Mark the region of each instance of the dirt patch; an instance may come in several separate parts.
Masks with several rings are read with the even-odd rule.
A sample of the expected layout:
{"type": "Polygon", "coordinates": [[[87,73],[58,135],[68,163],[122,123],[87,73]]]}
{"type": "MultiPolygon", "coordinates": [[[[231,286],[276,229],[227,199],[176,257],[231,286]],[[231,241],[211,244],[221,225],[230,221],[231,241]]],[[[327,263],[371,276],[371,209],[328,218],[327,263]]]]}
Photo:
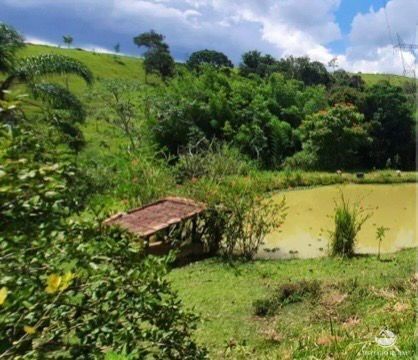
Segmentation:
{"type": "Polygon", "coordinates": [[[316,344],[322,346],[330,345],[332,343],[337,342],[342,338],[338,336],[326,335],[324,336],[322,336],[317,339],[316,344]]]}
{"type": "Polygon", "coordinates": [[[343,322],[342,326],[345,328],[352,328],[360,324],[361,322],[361,320],[356,316],[352,316],[343,322]]]}
{"type": "Polygon", "coordinates": [[[321,304],[326,307],[333,307],[338,305],[342,303],[347,298],[348,294],[339,292],[338,290],[331,290],[322,295],[321,304]]]}

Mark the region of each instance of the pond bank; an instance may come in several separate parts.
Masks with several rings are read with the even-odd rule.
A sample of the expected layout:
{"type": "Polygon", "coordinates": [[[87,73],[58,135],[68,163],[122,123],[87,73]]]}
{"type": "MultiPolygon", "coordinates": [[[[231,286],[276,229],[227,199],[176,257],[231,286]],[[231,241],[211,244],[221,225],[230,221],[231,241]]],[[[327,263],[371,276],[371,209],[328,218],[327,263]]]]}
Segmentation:
{"type": "Polygon", "coordinates": [[[389,184],[418,183],[418,172],[401,172],[400,177],[395,170],[385,170],[369,172],[365,172],[364,178],[358,178],[355,173],[348,173],[343,172],[340,174],[328,172],[312,172],[295,170],[297,171],[256,171],[252,172],[247,176],[234,176],[224,179],[225,185],[232,184],[238,186],[247,186],[262,192],[272,192],[282,190],[292,190],[296,188],[301,188],[341,184],[389,184]]]}

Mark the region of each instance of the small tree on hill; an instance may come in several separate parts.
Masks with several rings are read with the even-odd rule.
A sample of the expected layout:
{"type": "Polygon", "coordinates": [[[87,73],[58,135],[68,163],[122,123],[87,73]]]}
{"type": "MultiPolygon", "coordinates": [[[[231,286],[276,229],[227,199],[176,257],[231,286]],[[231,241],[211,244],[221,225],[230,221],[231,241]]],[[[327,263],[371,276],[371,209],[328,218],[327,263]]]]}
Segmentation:
{"type": "Polygon", "coordinates": [[[114,45],[114,52],[117,54],[121,53],[120,52],[120,43],[118,43],[114,45]]]}
{"type": "Polygon", "coordinates": [[[173,76],[175,71],[175,63],[170,53],[168,45],[164,41],[165,37],[161,34],[156,33],[153,29],[151,31],[143,33],[133,39],[134,43],[139,47],[146,47],[147,49],[144,56],[144,65],[146,74],[157,73],[165,80],[169,77],[173,76]]]}
{"type": "Polygon", "coordinates": [[[72,36],[70,35],[64,35],[63,38],[64,43],[66,44],[68,48],[70,48],[74,40],[72,36]]]}

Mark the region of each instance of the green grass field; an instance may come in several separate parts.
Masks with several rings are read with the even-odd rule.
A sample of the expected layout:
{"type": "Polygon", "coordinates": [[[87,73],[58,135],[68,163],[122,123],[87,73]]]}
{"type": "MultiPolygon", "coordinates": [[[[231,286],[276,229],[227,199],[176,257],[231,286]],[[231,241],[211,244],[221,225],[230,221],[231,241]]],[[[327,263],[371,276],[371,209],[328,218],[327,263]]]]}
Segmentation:
{"type": "Polygon", "coordinates": [[[202,320],[196,332],[197,341],[209,349],[211,358],[218,359],[232,358],[237,359],[380,359],[389,358],[380,354],[386,349],[376,345],[374,338],[386,327],[397,335],[397,348],[407,354],[406,358],[413,359],[415,348],[414,334],[415,324],[415,296],[418,278],[415,272],[416,250],[406,250],[393,255],[387,255],[382,262],[371,256],[360,257],[347,261],[329,258],[308,260],[262,261],[229,265],[217,260],[209,260],[173,270],[169,277],[187,307],[195,309],[201,316],[202,320]],[[303,280],[319,283],[319,292],[313,296],[303,295],[294,297],[282,302],[271,316],[256,316],[253,302],[273,295],[279,286],[297,284],[303,280]]]}

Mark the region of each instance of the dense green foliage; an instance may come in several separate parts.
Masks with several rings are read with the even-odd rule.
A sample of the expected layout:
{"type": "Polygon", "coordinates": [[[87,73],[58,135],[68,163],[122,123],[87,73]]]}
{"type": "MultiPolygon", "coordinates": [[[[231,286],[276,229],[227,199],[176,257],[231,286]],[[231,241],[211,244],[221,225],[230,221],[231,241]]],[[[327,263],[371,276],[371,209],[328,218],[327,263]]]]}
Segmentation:
{"type": "Polygon", "coordinates": [[[14,29],[8,25],[0,22],[0,72],[8,72],[13,69],[16,58],[16,51],[24,46],[24,41],[22,36],[14,29]]]}
{"type": "Polygon", "coordinates": [[[205,65],[210,65],[218,68],[225,67],[232,68],[233,64],[226,55],[217,51],[204,49],[206,50],[203,50],[192,53],[187,61],[187,64],[190,69],[198,69],[202,65],[207,64],[205,65]]]}
{"type": "Polygon", "coordinates": [[[253,76],[245,77],[232,73],[226,73],[210,68],[202,68],[198,74],[184,73],[170,82],[162,93],[158,93],[150,99],[150,125],[156,141],[172,155],[178,155],[186,149],[216,139],[230,144],[266,168],[277,169],[285,165],[304,168],[333,170],[377,167],[383,168],[389,158],[397,160],[393,164],[398,168],[413,168],[415,127],[412,115],[412,109],[401,89],[384,82],[367,89],[358,77],[339,71],[334,85],[329,85],[327,80],[320,85],[308,86],[300,81],[286,79],[286,75],[274,74],[265,79],[253,76]]]}
{"type": "Polygon", "coordinates": [[[394,87],[386,83],[381,83],[375,85],[368,89],[365,100],[365,108],[364,112],[366,117],[370,122],[372,128],[370,133],[372,137],[373,141],[367,162],[378,168],[382,168],[387,163],[388,159],[392,160],[394,166],[404,166],[413,167],[415,163],[415,139],[416,125],[411,115],[411,110],[408,104],[407,99],[400,88],[394,87]]]}
{"type": "Polygon", "coordinates": [[[328,110],[316,113],[305,118],[299,129],[300,137],[303,144],[303,151],[306,156],[313,155],[314,161],[311,167],[325,169],[348,168],[358,167],[361,163],[361,150],[367,147],[370,141],[368,134],[368,128],[363,115],[357,112],[355,106],[339,104],[328,110]]]}
{"type": "MultiPolygon", "coordinates": [[[[1,247],[0,284],[4,297],[0,304],[0,356],[18,358],[35,358],[39,357],[81,359],[103,355],[109,349],[130,354],[134,359],[149,356],[154,358],[189,359],[203,358],[205,353],[198,349],[189,336],[195,320],[194,315],[182,311],[178,300],[163,277],[167,272],[168,258],[151,258],[143,254],[141,243],[117,229],[105,228],[95,223],[75,221],[69,218],[80,204],[75,204],[79,190],[75,179],[76,173],[63,163],[54,163],[22,157],[16,159],[13,152],[7,151],[1,158],[3,164],[0,168],[0,239],[1,247]]],[[[21,140],[18,135],[9,145],[12,149],[21,140]]]]}

